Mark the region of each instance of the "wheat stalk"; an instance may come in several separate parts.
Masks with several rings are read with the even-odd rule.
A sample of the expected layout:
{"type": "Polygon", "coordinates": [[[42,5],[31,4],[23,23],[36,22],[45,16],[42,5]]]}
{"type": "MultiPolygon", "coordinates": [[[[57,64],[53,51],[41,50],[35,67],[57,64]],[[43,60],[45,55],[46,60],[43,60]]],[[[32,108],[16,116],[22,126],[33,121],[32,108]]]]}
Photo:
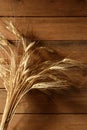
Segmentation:
{"type": "Polygon", "coordinates": [[[84,83],[80,81],[83,77],[83,72],[84,74],[86,69],[87,70],[86,64],[70,59],[67,59],[67,58],[63,56],[59,56],[59,52],[58,54],[56,51],[40,45],[40,47],[37,42],[30,42],[20,34],[16,28],[15,28],[11,22],[8,25],[7,29],[8,29],[14,34],[15,34],[18,39],[19,40],[22,47],[22,52],[18,61],[18,58],[19,54],[17,50],[16,52],[17,45],[13,44],[10,43],[4,36],[0,36],[0,49],[2,49],[7,56],[8,57],[8,61],[6,61],[6,59],[4,57],[0,58],[0,78],[2,79],[7,92],[7,96],[6,103],[2,119],[0,127],[0,130],[7,130],[8,126],[9,123],[13,116],[15,112],[15,110],[18,104],[24,95],[32,88],[48,88],[53,87],[61,88],[67,88],[71,86],[77,86],[81,87],[85,85],[86,83],[87,82],[84,83]]]}

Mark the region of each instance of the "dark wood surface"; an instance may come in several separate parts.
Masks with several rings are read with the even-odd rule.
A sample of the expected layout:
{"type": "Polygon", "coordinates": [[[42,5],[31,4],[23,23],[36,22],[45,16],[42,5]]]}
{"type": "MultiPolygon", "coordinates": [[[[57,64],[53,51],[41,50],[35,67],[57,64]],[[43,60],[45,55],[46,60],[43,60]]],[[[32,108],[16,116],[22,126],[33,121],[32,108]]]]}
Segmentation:
{"type": "MultiPolygon", "coordinates": [[[[87,41],[83,41],[87,39],[87,1],[85,0],[29,0],[1,0],[0,3],[0,31],[7,39],[12,40],[16,40],[16,38],[11,33],[6,30],[6,22],[10,20],[19,30],[21,32],[26,36],[32,38],[32,39],[45,40],[44,43],[46,46],[50,46],[54,48],[58,49],[58,51],[67,57],[86,62],[87,64],[87,41]],[[78,40],[80,41],[75,41],[78,40]]],[[[46,95],[47,91],[41,91],[34,89],[29,92],[21,101],[18,107],[17,108],[16,113],[14,117],[9,126],[8,130],[49,130],[47,129],[54,130],[86,130],[87,128],[87,86],[84,86],[86,87],[80,90],[79,89],[75,90],[68,90],[62,91],[64,90],[58,91],[60,90],[54,91],[49,91],[49,95],[46,95]]],[[[3,84],[1,80],[0,81],[0,121],[4,108],[6,96],[6,92],[3,86],[3,84]]],[[[0,57],[1,55],[1,49],[0,51],[0,57]]]]}

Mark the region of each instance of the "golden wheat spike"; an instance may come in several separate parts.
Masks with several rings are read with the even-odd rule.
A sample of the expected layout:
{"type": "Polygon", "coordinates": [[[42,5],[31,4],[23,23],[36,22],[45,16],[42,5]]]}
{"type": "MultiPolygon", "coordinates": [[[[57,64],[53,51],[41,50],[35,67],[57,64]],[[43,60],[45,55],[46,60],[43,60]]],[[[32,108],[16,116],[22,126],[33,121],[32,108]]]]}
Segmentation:
{"type": "MultiPolygon", "coordinates": [[[[83,75],[84,71],[87,70],[87,66],[83,63],[70,59],[65,58],[67,57],[61,56],[55,50],[47,48],[48,47],[38,46],[39,45],[35,42],[30,42],[20,34],[18,30],[14,27],[12,23],[10,22],[8,25],[7,29],[8,29],[19,38],[21,46],[23,47],[22,51],[23,51],[20,56],[20,60],[17,60],[19,54],[16,52],[16,48],[17,46],[11,44],[5,37],[1,36],[0,39],[0,48],[4,51],[7,56],[9,61],[7,63],[4,58],[5,57],[0,58],[0,71],[0,77],[3,79],[4,85],[7,91],[7,96],[6,103],[2,119],[0,127],[0,130],[7,130],[9,123],[13,116],[15,112],[15,110],[18,104],[22,98],[30,89],[35,88],[50,88],[54,87],[61,88],[67,88],[71,86],[75,86],[78,85],[81,87],[83,86],[80,86],[85,84],[81,84],[81,80],[84,76],[83,75]]],[[[85,79],[85,83],[86,85],[86,81],[85,79]]]]}

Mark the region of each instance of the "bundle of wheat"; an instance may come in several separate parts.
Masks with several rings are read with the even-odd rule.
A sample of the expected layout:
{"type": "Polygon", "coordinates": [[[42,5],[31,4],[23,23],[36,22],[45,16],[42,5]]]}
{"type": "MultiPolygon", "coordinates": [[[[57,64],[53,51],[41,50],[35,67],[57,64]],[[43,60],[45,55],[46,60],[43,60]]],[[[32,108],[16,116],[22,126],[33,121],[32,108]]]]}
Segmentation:
{"type": "Polygon", "coordinates": [[[81,82],[81,79],[83,79],[86,72],[87,68],[86,64],[70,59],[67,58],[61,55],[55,50],[43,46],[37,42],[31,42],[29,41],[18,32],[11,22],[10,22],[7,28],[8,29],[14,34],[15,34],[17,38],[19,43],[15,45],[8,41],[4,36],[0,36],[0,49],[2,49],[7,57],[8,60],[5,59],[7,58],[1,57],[0,58],[0,78],[2,79],[7,92],[7,96],[6,103],[2,119],[0,127],[0,130],[7,130],[8,126],[9,123],[11,119],[15,112],[15,110],[18,104],[22,98],[30,89],[35,88],[52,88],[50,87],[59,88],[66,88],[64,89],[74,86],[78,86],[80,87],[85,86],[86,82],[81,82]],[[20,48],[21,46],[21,53],[20,55],[20,48]],[[17,47],[19,46],[20,44],[20,47],[17,47]]]}

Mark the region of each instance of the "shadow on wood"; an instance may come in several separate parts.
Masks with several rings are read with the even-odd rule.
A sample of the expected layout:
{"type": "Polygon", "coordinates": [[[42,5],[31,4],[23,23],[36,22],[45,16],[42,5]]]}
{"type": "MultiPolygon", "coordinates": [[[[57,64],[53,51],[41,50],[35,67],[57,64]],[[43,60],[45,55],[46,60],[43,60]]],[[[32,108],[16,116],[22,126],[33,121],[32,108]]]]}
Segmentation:
{"type": "Polygon", "coordinates": [[[80,90],[76,88],[68,88],[70,89],[62,90],[58,89],[42,90],[34,89],[29,92],[26,97],[26,101],[28,104],[28,105],[25,111],[26,113],[31,107],[31,113],[38,113],[36,114],[42,113],[46,114],[47,113],[56,113],[54,114],[59,113],[86,113],[87,111],[87,106],[84,102],[86,101],[83,101],[82,97],[86,95],[87,94],[83,91],[87,91],[85,90],[80,90]]]}
{"type": "MultiPolygon", "coordinates": [[[[57,130],[59,125],[61,124],[61,130],[63,128],[63,130],[65,126],[68,122],[70,123],[73,119],[72,117],[69,121],[69,118],[66,116],[71,116],[71,114],[73,115],[82,111],[87,111],[87,107],[85,107],[84,103],[78,101],[81,101],[82,90],[81,90],[70,88],[71,89],[63,90],[46,90],[42,91],[40,90],[34,89],[29,92],[26,97],[28,103],[29,100],[29,106],[27,107],[31,107],[33,108],[31,113],[26,114],[26,113],[22,115],[20,113],[21,116],[15,126],[13,130],[22,130],[26,129],[27,130],[31,129],[33,130],[37,130],[41,129],[42,130],[46,130],[50,129],[53,130],[57,130]],[[80,99],[76,101],[76,97],[80,99]],[[32,105],[34,106],[32,107],[31,104],[32,105]],[[31,98],[31,102],[30,101],[31,98]],[[32,102],[32,104],[30,103],[32,102]],[[69,115],[66,115],[67,114],[69,115]],[[62,125],[63,123],[63,126],[62,125]]],[[[78,122],[81,121],[80,123],[83,121],[75,115],[74,121],[78,119],[78,122]]],[[[25,112],[27,111],[26,109],[25,112]]],[[[73,125],[73,122],[72,123],[73,125]]],[[[68,125],[67,126],[68,128],[68,125]]]]}

